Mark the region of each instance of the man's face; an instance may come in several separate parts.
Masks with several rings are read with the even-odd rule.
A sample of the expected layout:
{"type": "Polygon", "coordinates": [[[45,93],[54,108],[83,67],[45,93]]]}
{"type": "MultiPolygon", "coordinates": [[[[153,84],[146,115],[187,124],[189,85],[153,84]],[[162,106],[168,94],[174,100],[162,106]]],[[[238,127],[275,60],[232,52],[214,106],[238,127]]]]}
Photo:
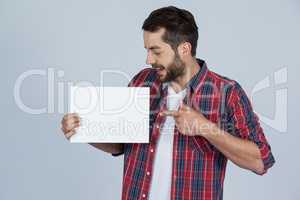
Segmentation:
{"type": "Polygon", "coordinates": [[[173,50],[170,45],[163,41],[162,38],[165,30],[162,28],[155,32],[144,31],[144,45],[147,50],[147,58],[146,63],[149,64],[158,71],[159,78],[161,82],[173,81],[177,78],[185,74],[185,66],[178,53],[173,50]]]}

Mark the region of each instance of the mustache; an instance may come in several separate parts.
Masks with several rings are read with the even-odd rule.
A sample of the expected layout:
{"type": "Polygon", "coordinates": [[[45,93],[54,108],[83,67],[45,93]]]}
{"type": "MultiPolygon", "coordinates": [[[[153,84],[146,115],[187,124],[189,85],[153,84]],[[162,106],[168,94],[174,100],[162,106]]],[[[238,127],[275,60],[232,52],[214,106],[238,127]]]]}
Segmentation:
{"type": "Polygon", "coordinates": [[[157,64],[153,64],[152,67],[152,68],[157,69],[164,69],[166,68],[162,65],[157,64]]]}

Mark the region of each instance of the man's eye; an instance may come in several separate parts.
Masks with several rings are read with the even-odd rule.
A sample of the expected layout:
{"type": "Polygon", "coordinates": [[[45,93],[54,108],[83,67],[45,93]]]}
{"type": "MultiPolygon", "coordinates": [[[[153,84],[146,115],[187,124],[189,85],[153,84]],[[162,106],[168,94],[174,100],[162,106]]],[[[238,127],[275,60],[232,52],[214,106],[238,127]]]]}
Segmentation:
{"type": "Polygon", "coordinates": [[[160,55],[160,52],[154,52],[155,55],[160,55]]]}

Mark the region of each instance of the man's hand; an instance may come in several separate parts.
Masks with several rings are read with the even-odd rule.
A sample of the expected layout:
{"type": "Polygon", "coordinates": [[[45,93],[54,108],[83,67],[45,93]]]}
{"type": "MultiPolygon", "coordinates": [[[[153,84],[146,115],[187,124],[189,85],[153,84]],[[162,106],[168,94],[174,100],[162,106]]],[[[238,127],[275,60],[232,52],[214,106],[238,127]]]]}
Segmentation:
{"type": "Polygon", "coordinates": [[[64,116],[61,122],[61,129],[63,132],[66,138],[68,139],[76,133],[76,131],[75,129],[80,126],[80,118],[77,113],[69,113],[65,115],[64,116]]]}
{"type": "Polygon", "coordinates": [[[174,117],[176,124],[176,126],[180,132],[184,135],[193,136],[200,136],[204,134],[205,134],[205,129],[210,128],[208,127],[212,125],[212,122],[211,122],[204,117],[201,113],[190,107],[182,103],[181,104],[178,111],[169,111],[169,110],[161,112],[160,114],[164,116],[170,116],[174,117]]]}
{"type": "MultiPolygon", "coordinates": [[[[69,139],[75,134],[76,134],[76,128],[80,126],[80,118],[78,114],[76,113],[69,113],[65,115],[64,116],[61,122],[61,129],[63,132],[66,138],[69,139]]],[[[88,143],[91,145],[96,148],[105,152],[116,154],[123,152],[124,145],[121,143],[88,143]]]]}

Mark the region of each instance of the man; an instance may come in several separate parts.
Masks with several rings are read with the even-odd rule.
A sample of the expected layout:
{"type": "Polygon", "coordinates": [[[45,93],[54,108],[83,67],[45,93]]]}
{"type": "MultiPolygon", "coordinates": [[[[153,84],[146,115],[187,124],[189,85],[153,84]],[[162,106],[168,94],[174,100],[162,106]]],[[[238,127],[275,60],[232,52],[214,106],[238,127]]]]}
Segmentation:
{"type": "MultiPolygon", "coordinates": [[[[171,6],[158,9],[152,12],[143,24],[144,36],[144,45],[147,51],[147,64],[152,65],[152,68],[147,68],[138,73],[128,85],[132,87],[149,86],[151,95],[150,104],[150,142],[146,144],[90,144],[115,156],[124,154],[123,188],[122,195],[122,200],[151,199],[149,200],[174,199],[221,200],[223,195],[223,184],[225,175],[226,165],[228,159],[237,165],[261,175],[265,173],[275,162],[269,145],[266,140],[258,119],[245,92],[237,82],[210,71],[207,67],[205,61],[195,58],[198,35],[198,29],[192,14],[186,10],[171,6]]],[[[65,115],[62,121],[62,129],[68,139],[75,133],[75,128],[81,124],[77,114],[73,113],[65,115]]]]}

